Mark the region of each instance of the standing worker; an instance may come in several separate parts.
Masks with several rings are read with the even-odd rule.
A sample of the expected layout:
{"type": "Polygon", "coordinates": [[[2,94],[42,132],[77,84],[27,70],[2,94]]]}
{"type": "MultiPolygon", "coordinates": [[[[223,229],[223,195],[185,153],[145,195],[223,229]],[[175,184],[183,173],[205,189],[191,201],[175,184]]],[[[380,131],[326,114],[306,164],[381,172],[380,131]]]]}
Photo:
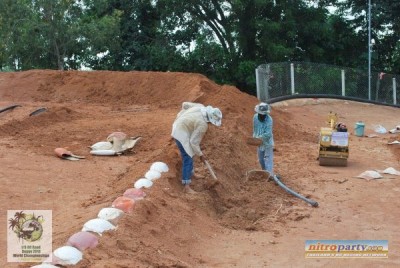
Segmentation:
{"type": "Polygon", "coordinates": [[[273,169],[273,151],[274,147],[273,130],[273,120],[270,114],[270,106],[266,103],[261,102],[261,103],[255,106],[255,110],[256,114],[254,114],[253,119],[253,138],[261,139],[261,143],[257,149],[258,159],[262,169],[268,171],[271,176],[274,176],[273,169]]]}
{"type": "Polygon", "coordinates": [[[208,128],[208,123],[211,123],[216,126],[221,126],[222,112],[217,108],[210,106],[205,107],[202,103],[183,102],[182,109],[178,114],[173,124],[171,136],[174,138],[180,152],[182,159],[182,183],[184,186],[184,192],[191,193],[196,193],[190,186],[192,176],[194,172],[193,158],[195,155],[199,156],[201,161],[205,163],[206,159],[200,148],[200,144],[208,128]]]}

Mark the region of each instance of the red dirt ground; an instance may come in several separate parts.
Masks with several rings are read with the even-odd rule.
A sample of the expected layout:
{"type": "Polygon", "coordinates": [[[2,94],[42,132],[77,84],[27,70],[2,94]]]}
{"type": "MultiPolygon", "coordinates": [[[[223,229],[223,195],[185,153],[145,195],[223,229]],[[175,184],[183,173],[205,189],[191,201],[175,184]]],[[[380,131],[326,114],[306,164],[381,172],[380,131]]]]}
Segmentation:
{"type": "Polygon", "coordinates": [[[98,247],[84,251],[83,260],[75,267],[400,267],[399,220],[400,216],[398,196],[400,191],[400,177],[385,175],[384,179],[368,181],[354,177],[366,170],[392,168],[400,170],[400,145],[387,145],[388,141],[400,140],[397,134],[380,134],[375,138],[353,136],[353,127],[359,119],[366,123],[366,134],[374,133],[373,126],[379,124],[388,129],[400,124],[400,108],[341,101],[314,99],[289,101],[274,104],[272,112],[276,145],[275,168],[287,185],[301,194],[319,202],[319,208],[313,208],[301,200],[290,195],[273,183],[260,176],[247,179],[246,172],[258,168],[256,148],[245,143],[251,134],[253,109],[258,100],[230,86],[220,86],[199,74],[146,72],[92,72],[36,70],[16,73],[0,73],[0,109],[16,103],[22,106],[0,114],[0,177],[2,184],[0,191],[0,252],[0,267],[29,267],[35,264],[6,263],[7,241],[6,232],[7,210],[24,210],[44,209],[53,211],[53,249],[63,246],[71,235],[81,230],[85,222],[96,217],[101,208],[107,207],[148,170],[153,162],[160,161],[167,163],[170,169],[146,191],[147,197],[137,203],[134,212],[126,215],[119,221],[118,230],[102,234],[98,247]],[[196,173],[205,177],[193,181],[193,187],[198,193],[194,195],[183,194],[180,182],[180,155],[170,136],[171,126],[183,101],[199,102],[221,108],[224,117],[220,129],[211,125],[201,145],[220,181],[215,186],[206,168],[196,159],[196,173]],[[305,259],[305,243],[307,239],[362,240],[389,240],[389,259],[305,259]],[[326,115],[331,111],[336,112],[350,129],[350,156],[347,167],[322,167],[317,164],[319,127],[324,126],[326,115]],[[112,157],[90,156],[88,146],[103,140],[115,130],[143,138],[129,154],[112,157]],[[70,161],[58,159],[53,152],[56,147],[64,147],[87,158],[80,161],[70,161]],[[47,107],[46,112],[30,117],[30,113],[40,107],[47,107]]]}

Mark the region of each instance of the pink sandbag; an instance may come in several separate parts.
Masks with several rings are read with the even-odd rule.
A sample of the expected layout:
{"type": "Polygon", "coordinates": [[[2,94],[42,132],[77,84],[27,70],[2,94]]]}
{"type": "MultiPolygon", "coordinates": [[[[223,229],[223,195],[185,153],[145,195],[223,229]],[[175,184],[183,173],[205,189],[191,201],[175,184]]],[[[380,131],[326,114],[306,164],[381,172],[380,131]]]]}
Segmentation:
{"type": "Polygon", "coordinates": [[[112,206],[112,207],[117,208],[125,212],[125,213],[129,213],[132,212],[135,204],[135,201],[132,199],[124,196],[120,196],[113,201],[112,206]]]}
{"type": "Polygon", "coordinates": [[[83,231],[82,231],[72,235],[67,241],[67,245],[72,246],[82,251],[88,248],[93,248],[97,246],[98,244],[98,240],[97,236],[91,233],[83,231]]]}
{"type": "Polygon", "coordinates": [[[146,194],[142,189],[130,188],[124,192],[123,196],[130,198],[136,201],[136,200],[140,200],[144,198],[146,195],[146,194]]]}

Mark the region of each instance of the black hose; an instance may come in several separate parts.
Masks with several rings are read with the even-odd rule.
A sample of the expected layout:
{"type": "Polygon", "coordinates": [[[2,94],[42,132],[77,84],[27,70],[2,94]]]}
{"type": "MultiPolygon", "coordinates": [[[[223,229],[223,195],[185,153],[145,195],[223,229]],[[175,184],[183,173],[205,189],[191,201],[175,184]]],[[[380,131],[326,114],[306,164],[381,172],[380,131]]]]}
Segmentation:
{"type": "Polygon", "coordinates": [[[13,109],[17,107],[23,107],[20,105],[13,105],[9,106],[0,110],[0,113],[5,112],[5,111],[13,109]]]}
{"type": "Polygon", "coordinates": [[[353,101],[359,102],[368,103],[379,105],[389,106],[393,107],[400,108],[400,105],[397,105],[370,100],[355,97],[347,96],[343,96],[331,94],[295,94],[293,95],[289,95],[271,98],[269,100],[265,101],[270,104],[277,102],[293,99],[304,98],[320,98],[337,99],[353,101]]]}
{"type": "Polygon", "coordinates": [[[47,111],[47,108],[43,107],[41,108],[40,108],[36,110],[29,114],[29,116],[31,116],[39,114],[43,112],[47,111]]]}
{"type": "Polygon", "coordinates": [[[308,203],[312,206],[314,207],[318,207],[319,203],[315,201],[307,198],[301,195],[287,187],[286,185],[281,182],[277,175],[272,176],[272,177],[277,184],[286,191],[291,194],[299,198],[308,203]]]}

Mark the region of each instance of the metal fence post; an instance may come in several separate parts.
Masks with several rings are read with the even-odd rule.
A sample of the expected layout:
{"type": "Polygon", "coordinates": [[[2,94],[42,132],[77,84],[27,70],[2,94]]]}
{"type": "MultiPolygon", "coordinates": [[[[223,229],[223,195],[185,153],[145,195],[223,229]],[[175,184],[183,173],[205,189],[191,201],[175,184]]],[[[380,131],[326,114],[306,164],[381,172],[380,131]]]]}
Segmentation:
{"type": "Polygon", "coordinates": [[[397,89],[396,82],[396,78],[393,78],[393,104],[396,105],[397,105],[397,91],[396,93],[397,89]]]}
{"type": "Polygon", "coordinates": [[[261,101],[266,102],[269,98],[267,75],[267,73],[263,66],[259,66],[256,70],[256,78],[257,94],[257,98],[261,101]]]}
{"type": "Polygon", "coordinates": [[[291,94],[294,95],[295,93],[295,88],[294,73],[294,65],[292,62],[290,65],[291,84],[291,94]]]}
{"type": "Polygon", "coordinates": [[[259,68],[256,68],[255,72],[256,76],[256,84],[257,98],[260,99],[260,81],[259,72],[259,68]]]}
{"type": "Polygon", "coordinates": [[[271,65],[267,64],[265,70],[264,76],[265,86],[264,84],[265,88],[265,93],[266,91],[265,98],[267,98],[263,101],[268,101],[266,100],[270,99],[270,94],[271,94],[270,90],[271,88],[269,84],[270,84],[270,66],[271,65]]]}
{"type": "Polygon", "coordinates": [[[342,68],[341,72],[342,86],[342,96],[345,96],[345,72],[342,68]]]}

